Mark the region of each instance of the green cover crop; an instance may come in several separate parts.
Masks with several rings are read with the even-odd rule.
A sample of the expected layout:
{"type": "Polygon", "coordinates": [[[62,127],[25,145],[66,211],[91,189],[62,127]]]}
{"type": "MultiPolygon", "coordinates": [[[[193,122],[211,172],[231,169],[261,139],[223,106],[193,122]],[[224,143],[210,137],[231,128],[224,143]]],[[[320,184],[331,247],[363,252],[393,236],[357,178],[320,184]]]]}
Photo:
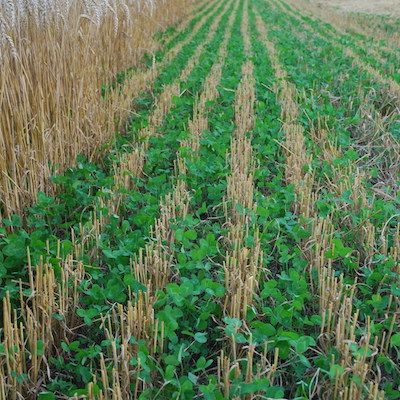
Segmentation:
{"type": "MultiPolygon", "coordinates": [[[[400,398],[400,235],[398,83],[397,53],[389,54],[366,36],[344,32],[307,6],[284,0],[233,0],[198,3],[197,14],[177,31],[169,29],[157,38],[163,45],[155,56],[144,59],[147,68],[158,67],[150,86],[132,101],[135,111],[124,132],[116,134],[96,162],[80,156],[75,166],[54,177],[56,195],[39,194],[36,203],[22,214],[3,219],[0,228],[0,294],[3,304],[0,334],[0,399],[199,399],[394,400],[400,398]]],[[[103,90],[104,101],[141,72],[133,69],[120,72],[114,83],[103,90]]]]}

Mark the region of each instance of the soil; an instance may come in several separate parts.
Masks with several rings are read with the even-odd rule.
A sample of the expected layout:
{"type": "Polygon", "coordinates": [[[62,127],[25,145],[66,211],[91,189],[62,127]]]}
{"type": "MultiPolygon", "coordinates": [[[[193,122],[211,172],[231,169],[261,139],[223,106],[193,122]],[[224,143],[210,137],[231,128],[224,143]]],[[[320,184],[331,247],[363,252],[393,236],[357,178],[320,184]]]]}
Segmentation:
{"type": "Polygon", "coordinates": [[[389,15],[394,16],[400,17],[400,0],[314,0],[314,2],[323,6],[332,6],[340,9],[347,12],[359,12],[373,14],[389,15]]]}

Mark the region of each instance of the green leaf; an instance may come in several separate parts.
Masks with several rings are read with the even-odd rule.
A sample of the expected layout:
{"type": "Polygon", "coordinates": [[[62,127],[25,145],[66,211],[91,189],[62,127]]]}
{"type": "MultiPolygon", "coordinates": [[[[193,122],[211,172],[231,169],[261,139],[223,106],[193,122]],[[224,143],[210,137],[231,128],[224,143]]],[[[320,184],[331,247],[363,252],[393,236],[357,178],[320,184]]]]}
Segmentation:
{"type": "Polygon", "coordinates": [[[265,379],[262,379],[256,380],[251,383],[244,383],[240,384],[240,391],[241,395],[252,394],[256,392],[262,391],[265,392],[269,387],[269,383],[268,379],[263,378],[265,379]]]}
{"type": "Polygon", "coordinates": [[[189,380],[194,384],[196,385],[198,380],[198,377],[192,373],[190,372],[189,371],[188,376],[189,380]]]}
{"type": "Polygon", "coordinates": [[[197,238],[197,234],[195,230],[189,230],[184,233],[184,237],[190,240],[195,240],[197,238]]]}
{"type": "Polygon", "coordinates": [[[391,338],[390,343],[392,347],[400,347],[400,333],[398,333],[394,334],[391,338]]]}
{"type": "Polygon", "coordinates": [[[207,341],[207,333],[203,332],[197,332],[196,334],[195,332],[194,338],[197,342],[202,343],[206,343],[207,341]]]}
{"type": "Polygon", "coordinates": [[[99,312],[94,308],[84,309],[81,309],[81,308],[76,311],[77,315],[83,318],[84,318],[85,324],[89,325],[92,324],[92,319],[97,316],[98,316],[99,312]]]}
{"type": "Polygon", "coordinates": [[[38,340],[37,342],[37,346],[36,348],[38,356],[43,356],[44,352],[44,342],[42,340],[38,340]]]}
{"type": "Polygon", "coordinates": [[[3,248],[3,252],[6,256],[13,257],[19,260],[21,260],[25,258],[27,250],[27,247],[24,239],[19,237],[18,238],[14,237],[12,239],[11,237],[9,244],[7,245],[3,248]]]}
{"type": "Polygon", "coordinates": [[[351,253],[353,250],[352,248],[344,246],[343,242],[339,239],[333,239],[332,242],[332,248],[328,251],[326,252],[326,256],[331,259],[335,259],[341,257],[348,257],[351,253]]]}
{"type": "Polygon", "coordinates": [[[124,286],[122,282],[119,278],[115,277],[113,277],[107,281],[105,292],[106,295],[108,299],[114,302],[123,303],[124,303],[126,299],[126,295],[124,292],[124,286]]]}
{"type": "Polygon", "coordinates": [[[3,219],[3,222],[4,226],[21,228],[22,226],[22,220],[20,216],[15,214],[13,214],[7,219],[3,219]]]}
{"type": "Polygon", "coordinates": [[[240,319],[234,318],[225,317],[224,320],[224,321],[227,325],[224,330],[227,336],[231,337],[231,336],[236,334],[237,330],[242,326],[242,322],[240,319]]]}
{"type": "Polygon", "coordinates": [[[201,356],[196,362],[196,371],[204,370],[205,369],[210,366],[213,362],[213,360],[205,360],[207,359],[203,356],[201,356]]]}
{"type": "Polygon", "coordinates": [[[297,353],[301,354],[308,350],[308,349],[310,346],[314,346],[316,345],[315,341],[312,337],[308,336],[303,336],[296,340],[295,343],[295,348],[297,353]]]}
{"type": "Polygon", "coordinates": [[[126,274],[123,279],[125,285],[129,286],[135,293],[138,293],[140,291],[144,291],[147,289],[132,275],[134,274],[126,274]]]}
{"type": "Polygon", "coordinates": [[[201,284],[206,293],[217,296],[218,297],[223,297],[225,293],[225,287],[219,283],[212,280],[208,278],[206,278],[201,281],[201,284]]]}
{"type": "Polygon", "coordinates": [[[71,352],[70,351],[68,344],[64,342],[61,342],[61,347],[63,350],[64,351],[67,353],[71,352]]]}
{"type": "Polygon", "coordinates": [[[50,392],[43,392],[38,395],[38,400],[56,400],[56,398],[54,394],[50,392]]]}
{"type": "Polygon", "coordinates": [[[391,293],[395,296],[400,296],[400,287],[395,285],[391,285],[391,293]]]}
{"type": "Polygon", "coordinates": [[[340,365],[336,364],[332,364],[330,367],[329,376],[332,378],[330,379],[335,379],[336,377],[341,376],[344,372],[344,368],[340,365]]]}
{"type": "Polygon", "coordinates": [[[241,396],[249,394],[253,394],[257,392],[263,393],[266,398],[274,399],[283,398],[284,392],[282,388],[278,387],[270,387],[268,379],[265,378],[256,380],[251,383],[243,383],[239,384],[240,392],[241,396]]]}
{"type": "Polygon", "coordinates": [[[175,369],[175,365],[167,365],[165,373],[165,379],[168,380],[172,380],[174,377],[175,369]]]}
{"type": "Polygon", "coordinates": [[[353,149],[352,149],[345,151],[344,156],[349,160],[354,161],[358,159],[359,159],[360,156],[359,156],[358,152],[353,149]]]}
{"type": "Polygon", "coordinates": [[[263,207],[259,206],[258,206],[256,210],[257,215],[261,217],[265,217],[264,218],[268,217],[268,213],[269,214],[267,209],[263,207]]]}
{"type": "Polygon", "coordinates": [[[262,321],[253,321],[251,324],[252,329],[254,329],[254,336],[258,336],[262,339],[263,339],[274,336],[276,332],[275,328],[270,324],[261,322],[262,321]]]}

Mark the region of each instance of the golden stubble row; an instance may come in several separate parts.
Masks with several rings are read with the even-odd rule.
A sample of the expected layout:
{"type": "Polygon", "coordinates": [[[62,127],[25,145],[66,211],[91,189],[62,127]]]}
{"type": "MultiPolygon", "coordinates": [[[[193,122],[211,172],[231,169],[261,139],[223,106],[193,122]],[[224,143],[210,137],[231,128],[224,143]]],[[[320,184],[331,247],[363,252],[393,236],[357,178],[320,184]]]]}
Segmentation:
{"type": "Polygon", "coordinates": [[[52,265],[42,262],[33,267],[29,260],[28,265],[29,282],[25,283],[20,282],[20,306],[17,311],[12,305],[8,291],[3,301],[3,322],[2,343],[5,352],[0,356],[0,400],[32,399],[36,398],[38,386],[50,373],[48,363],[50,357],[57,353],[62,341],[69,342],[78,332],[83,322],[76,314],[80,294],[78,288],[85,276],[83,263],[75,261],[72,257],[68,257],[60,265],[60,277],[56,277],[54,269],[52,265]],[[19,379],[25,375],[25,380],[19,379]],[[27,296],[27,291],[31,293],[27,296]]]}
{"type": "MultiPolygon", "coordinates": [[[[234,109],[234,117],[235,127],[227,160],[230,166],[230,173],[227,178],[227,192],[224,206],[225,218],[228,229],[228,235],[227,240],[230,246],[224,263],[225,281],[227,292],[224,304],[224,311],[231,317],[241,318],[245,316],[247,307],[251,302],[254,287],[256,283],[258,271],[258,262],[260,250],[258,240],[253,250],[244,246],[245,233],[248,228],[249,220],[245,210],[255,209],[254,196],[254,169],[253,152],[250,135],[254,122],[255,84],[253,63],[248,59],[242,65],[242,77],[235,94],[234,109]],[[254,257],[256,263],[252,262],[254,257]]],[[[244,46],[244,51],[246,58],[251,58],[251,47],[248,29],[248,1],[245,1],[241,29],[244,46]]]]}
{"type": "MultiPolygon", "coordinates": [[[[217,372],[220,386],[225,396],[228,397],[232,384],[232,378],[243,376],[246,382],[250,383],[259,378],[266,377],[273,383],[273,375],[277,368],[279,353],[275,352],[273,360],[269,360],[266,345],[262,354],[256,353],[256,348],[251,342],[251,335],[244,321],[249,308],[254,306],[253,300],[258,288],[258,281],[263,271],[263,256],[258,229],[250,221],[249,211],[254,211],[256,207],[254,200],[254,174],[255,164],[253,151],[251,143],[251,131],[254,125],[255,81],[253,64],[250,60],[252,51],[248,25],[249,21],[248,12],[249,2],[245,0],[241,29],[244,47],[244,52],[247,59],[242,66],[242,78],[236,90],[234,107],[235,113],[234,121],[235,125],[229,153],[227,157],[227,162],[230,166],[230,173],[227,179],[227,190],[224,206],[225,219],[228,232],[225,238],[227,250],[223,264],[226,293],[222,304],[224,316],[235,318],[242,321],[243,325],[240,329],[250,337],[250,344],[243,346],[237,344],[234,337],[227,337],[219,355],[217,372]],[[245,239],[249,234],[253,235],[254,243],[251,247],[246,246],[245,239]]],[[[257,394],[249,395],[245,399],[257,398],[257,394]]]]}

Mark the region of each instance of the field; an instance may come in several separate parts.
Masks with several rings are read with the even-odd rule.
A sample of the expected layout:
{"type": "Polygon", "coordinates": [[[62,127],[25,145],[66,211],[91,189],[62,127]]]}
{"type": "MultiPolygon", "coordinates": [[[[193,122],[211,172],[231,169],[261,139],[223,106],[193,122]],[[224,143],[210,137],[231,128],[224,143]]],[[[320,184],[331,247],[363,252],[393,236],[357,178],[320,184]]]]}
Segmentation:
{"type": "Polygon", "coordinates": [[[334,7],[339,10],[342,10],[346,12],[365,13],[375,14],[382,15],[391,16],[395,15],[399,16],[400,8],[399,9],[400,4],[399,0],[376,0],[372,1],[358,0],[312,0],[323,7],[334,7]]]}
{"type": "Polygon", "coordinates": [[[113,400],[138,399],[193,399],[400,400],[400,22],[394,17],[338,13],[303,0],[180,0],[168,2],[127,2],[128,11],[112,4],[97,28],[93,28],[95,15],[75,6],[61,36],[50,16],[43,34],[53,45],[45,45],[37,26],[3,27],[0,82],[0,296],[2,303],[0,326],[0,400],[63,399],[113,400]],[[36,53],[24,49],[24,34],[35,44],[36,53]],[[75,33],[69,33],[78,15],[85,21],[75,33]],[[130,12],[138,17],[132,25],[128,24],[130,12]],[[61,63],[52,57],[60,51],[61,63]]]}

